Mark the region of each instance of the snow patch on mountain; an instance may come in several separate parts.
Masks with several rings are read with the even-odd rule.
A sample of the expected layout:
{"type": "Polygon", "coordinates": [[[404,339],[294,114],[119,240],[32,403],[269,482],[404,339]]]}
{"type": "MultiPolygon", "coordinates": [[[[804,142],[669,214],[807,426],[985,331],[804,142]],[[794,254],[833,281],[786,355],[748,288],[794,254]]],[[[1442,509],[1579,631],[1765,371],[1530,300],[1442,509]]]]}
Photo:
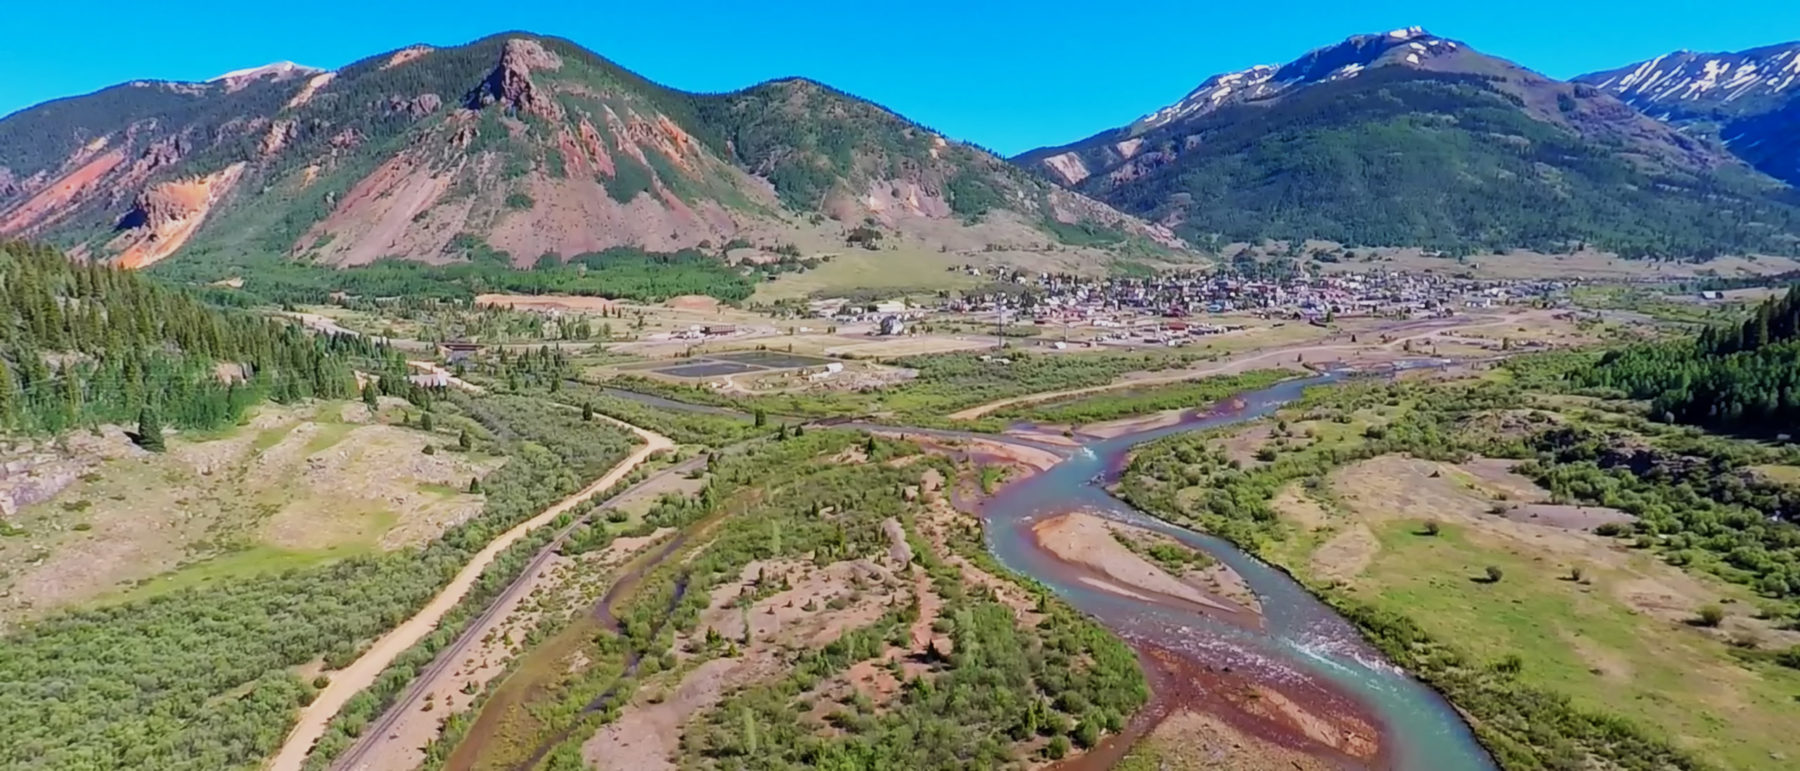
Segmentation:
{"type": "Polygon", "coordinates": [[[1425,59],[1457,50],[1456,42],[1434,36],[1420,26],[1411,26],[1376,35],[1357,35],[1337,44],[1316,49],[1283,66],[1259,65],[1243,70],[1216,75],[1207,79],[1178,102],[1141,117],[1131,127],[1133,134],[1148,131],[1176,121],[1209,113],[1225,105],[1273,95],[1293,87],[1354,77],[1368,68],[1387,64],[1422,65],[1425,59]]]}
{"type": "Polygon", "coordinates": [[[235,70],[207,80],[206,83],[224,85],[228,91],[235,91],[262,79],[285,80],[297,77],[308,77],[326,72],[322,69],[300,65],[290,61],[281,61],[257,67],[235,70]]]}
{"type": "Polygon", "coordinates": [[[1265,87],[1278,69],[1272,65],[1258,65],[1245,70],[1217,75],[1204,81],[1181,100],[1139,119],[1135,126],[1142,129],[1158,127],[1180,118],[1209,111],[1216,108],[1235,96],[1240,99],[1257,97],[1268,91],[1265,87]]]}
{"type": "Polygon", "coordinates": [[[1727,103],[1750,97],[1785,95],[1800,73],[1800,42],[1733,53],[1699,53],[1684,50],[1664,55],[1618,70],[1577,78],[1635,104],[1672,102],[1727,103]]]}

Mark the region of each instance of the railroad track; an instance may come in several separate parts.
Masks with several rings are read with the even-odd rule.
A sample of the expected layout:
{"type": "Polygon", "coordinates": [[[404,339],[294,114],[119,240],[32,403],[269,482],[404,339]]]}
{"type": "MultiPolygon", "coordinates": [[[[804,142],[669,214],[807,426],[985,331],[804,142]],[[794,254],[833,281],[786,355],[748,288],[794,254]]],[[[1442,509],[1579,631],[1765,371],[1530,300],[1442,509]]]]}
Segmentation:
{"type": "Polygon", "coordinates": [[[368,756],[383,743],[392,740],[393,729],[403,715],[416,709],[434,682],[457,663],[479,639],[479,632],[498,616],[502,608],[525,593],[538,573],[542,571],[557,551],[575,529],[589,522],[593,516],[672,474],[685,474],[700,468],[707,458],[701,455],[658,472],[609,497],[559,530],[503,591],[492,600],[484,611],[471,622],[450,646],[441,651],[374,723],[367,727],[356,742],[329,766],[335,771],[377,771],[366,766],[368,756]]]}

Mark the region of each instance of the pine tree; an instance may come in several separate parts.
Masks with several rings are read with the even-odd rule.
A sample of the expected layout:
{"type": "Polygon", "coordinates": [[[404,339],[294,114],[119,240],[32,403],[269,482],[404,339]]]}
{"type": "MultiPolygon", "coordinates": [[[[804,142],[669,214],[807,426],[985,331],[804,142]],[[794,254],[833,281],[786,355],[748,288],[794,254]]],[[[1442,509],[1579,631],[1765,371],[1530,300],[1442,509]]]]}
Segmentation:
{"type": "Polygon", "coordinates": [[[460,433],[458,442],[460,449],[466,452],[472,449],[472,438],[466,429],[460,433]]]}
{"type": "Polygon", "coordinates": [[[435,431],[435,422],[432,412],[426,411],[421,414],[419,427],[424,431],[429,432],[435,431]]]}
{"type": "Polygon", "coordinates": [[[478,494],[482,492],[479,477],[471,477],[467,486],[467,492],[471,494],[478,494]]]}
{"type": "Polygon", "coordinates": [[[154,409],[147,406],[140,411],[138,422],[138,443],[142,448],[154,452],[163,452],[165,447],[161,420],[154,409]]]}
{"type": "Polygon", "coordinates": [[[4,361],[0,359],[0,431],[8,430],[17,424],[18,417],[18,405],[15,382],[10,368],[4,361]]]}

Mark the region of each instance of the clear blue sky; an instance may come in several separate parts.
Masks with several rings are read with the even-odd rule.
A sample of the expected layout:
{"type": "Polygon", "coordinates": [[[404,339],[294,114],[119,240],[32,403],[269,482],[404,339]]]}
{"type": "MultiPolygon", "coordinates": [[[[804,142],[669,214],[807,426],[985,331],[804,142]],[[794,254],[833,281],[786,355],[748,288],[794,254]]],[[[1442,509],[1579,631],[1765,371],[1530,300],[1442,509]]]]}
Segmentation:
{"type": "Polygon", "coordinates": [[[1800,38],[1800,0],[1739,0],[1718,5],[1691,0],[1501,0],[1494,2],[1355,0],[1081,2],[1077,0],[915,0],[909,3],[797,0],[753,1],[553,0],[312,0],[302,3],[202,0],[149,5],[140,0],[2,0],[10,33],[0,51],[0,114],[132,79],[202,80],[235,69],[283,60],[330,68],[417,42],[450,46],[503,30],[520,29],[569,38],[660,83],[689,90],[724,91],[774,77],[801,74],[875,101],[947,134],[1007,153],[1075,140],[1175,101],[1208,75],[1261,63],[1278,63],[1355,33],[1418,25],[1558,78],[1620,65],[1676,49],[1735,50],[1800,38]]]}

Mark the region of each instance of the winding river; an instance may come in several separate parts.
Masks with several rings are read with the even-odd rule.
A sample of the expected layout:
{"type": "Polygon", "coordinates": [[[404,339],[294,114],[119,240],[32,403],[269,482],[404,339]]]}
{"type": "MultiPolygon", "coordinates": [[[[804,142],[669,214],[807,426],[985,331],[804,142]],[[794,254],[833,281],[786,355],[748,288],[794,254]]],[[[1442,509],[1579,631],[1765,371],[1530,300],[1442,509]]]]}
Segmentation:
{"type": "Polygon", "coordinates": [[[1250,682],[1273,683],[1308,710],[1354,714],[1378,731],[1380,751],[1374,758],[1334,757],[1344,765],[1419,771],[1485,771],[1496,767],[1456,711],[1439,694],[1384,661],[1344,619],[1285,574],[1218,538],[1177,527],[1144,513],[1108,493],[1104,487],[1118,479],[1132,447],[1178,433],[1220,427],[1268,415],[1280,405],[1298,398],[1304,388],[1337,380],[1335,373],[1284,382],[1241,395],[1233,408],[1188,416],[1177,424],[1084,443],[1055,466],[1004,487],[982,505],[988,547],[1006,567],[1044,583],[1081,610],[1096,617],[1143,652],[1147,646],[1199,664],[1204,671],[1234,671],[1250,682]],[[1261,629],[1098,589],[1072,575],[1066,564],[1039,547],[1031,526],[1048,516],[1079,510],[1165,534],[1206,552],[1240,573],[1265,610],[1261,629]]]}
{"type": "MultiPolygon", "coordinates": [[[[1064,458],[1056,465],[1005,486],[979,505],[989,550],[1008,568],[1039,581],[1122,637],[1138,651],[1158,697],[1114,747],[1103,746],[1074,768],[1106,768],[1172,706],[1195,706],[1224,716],[1239,730],[1344,767],[1409,771],[1492,771],[1496,766],[1458,713],[1443,697],[1386,661],[1347,621],[1285,574],[1219,538],[1178,527],[1144,513],[1107,492],[1106,487],[1117,480],[1133,447],[1179,433],[1211,429],[1257,419],[1298,398],[1306,387],[1341,381],[1342,373],[1327,373],[1283,382],[1235,397],[1230,408],[1189,414],[1177,423],[1087,442],[1072,448],[1010,437],[850,423],[845,427],[1012,442],[1055,451],[1064,458]],[[1078,510],[1167,535],[1209,554],[1239,573],[1264,610],[1261,624],[1246,624],[1094,587],[1067,563],[1041,548],[1031,527],[1046,518],[1078,510]],[[1268,689],[1313,714],[1338,718],[1333,728],[1306,733],[1249,715],[1218,692],[1248,686],[1268,689]],[[1346,724],[1366,726],[1377,749],[1371,755],[1326,736],[1346,724]]],[[[656,407],[681,409],[693,406],[656,398],[656,407]]],[[[648,401],[644,395],[618,391],[617,396],[648,401]]]]}

